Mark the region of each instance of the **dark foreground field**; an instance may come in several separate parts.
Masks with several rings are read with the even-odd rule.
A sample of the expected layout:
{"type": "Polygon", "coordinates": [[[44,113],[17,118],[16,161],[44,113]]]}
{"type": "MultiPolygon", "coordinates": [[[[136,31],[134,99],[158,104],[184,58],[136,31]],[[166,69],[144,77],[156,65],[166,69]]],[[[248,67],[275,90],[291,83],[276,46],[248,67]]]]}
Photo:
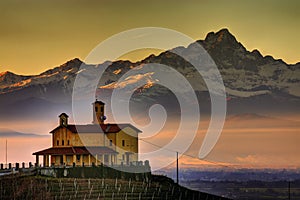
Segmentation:
{"type": "Polygon", "coordinates": [[[244,200],[287,200],[291,199],[292,200],[300,200],[300,180],[290,181],[290,191],[289,188],[289,182],[285,181],[272,181],[274,182],[266,181],[249,181],[245,182],[231,181],[191,181],[182,183],[184,186],[205,192],[218,195],[225,195],[233,199],[244,200]]]}
{"type": "Polygon", "coordinates": [[[41,199],[45,200],[52,199],[87,199],[95,199],[99,200],[106,199],[122,200],[137,199],[142,200],[147,199],[156,200],[161,199],[194,200],[198,199],[209,200],[223,200],[224,198],[192,190],[176,185],[173,180],[163,176],[152,176],[151,180],[136,181],[115,179],[94,179],[58,178],[52,178],[37,176],[29,176],[11,175],[0,178],[0,199],[3,200],[19,199],[26,200],[37,200],[41,199]]]}

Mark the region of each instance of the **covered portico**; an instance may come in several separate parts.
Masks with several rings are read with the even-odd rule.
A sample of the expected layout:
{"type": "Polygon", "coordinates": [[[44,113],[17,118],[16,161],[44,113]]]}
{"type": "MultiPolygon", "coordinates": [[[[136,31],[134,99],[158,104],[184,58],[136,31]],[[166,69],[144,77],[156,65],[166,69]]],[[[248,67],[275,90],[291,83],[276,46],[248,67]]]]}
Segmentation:
{"type": "Polygon", "coordinates": [[[32,154],[36,156],[36,165],[38,166],[40,165],[39,161],[39,157],[43,155],[43,167],[56,166],[91,166],[92,164],[97,165],[103,164],[106,165],[113,165],[117,163],[117,152],[110,148],[106,147],[52,147],[32,154]]]}

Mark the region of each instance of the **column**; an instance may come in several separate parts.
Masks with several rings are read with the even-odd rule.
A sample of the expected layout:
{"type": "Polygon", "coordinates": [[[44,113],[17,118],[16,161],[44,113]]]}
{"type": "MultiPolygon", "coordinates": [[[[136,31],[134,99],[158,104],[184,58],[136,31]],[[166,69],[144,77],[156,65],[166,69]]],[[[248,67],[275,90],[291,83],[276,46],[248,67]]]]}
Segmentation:
{"type": "Polygon", "coordinates": [[[36,155],[36,167],[40,166],[39,165],[39,155],[36,155]]]}
{"type": "Polygon", "coordinates": [[[91,166],[91,155],[89,153],[88,158],[88,165],[91,166]]]}
{"type": "Polygon", "coordinates": [[[96,153],[95,158],[95,164],[97,167],[98,163],[98,155],[96,153]]]}
{"type": "Polygon", "coordinates": [[[63,155],[63,164],[65,164],[66,166],[67,162],[66,159],[66,155],[63,155]]]}
{"type": "Polygon", "coordinates": [[[47,167],[51,166],[49,164],[49,155],[46,155],[46,167],[47,167]]]}
{"type": "Polygon", "coordinates": [[[106,140],[105,142],[106,138],[105,134],[103,134],[103,145],[105,148],[106,144],[105,146],[106,140]]]}
{"type": "Polygon", "coordinates": [[[83,162],[83,155],[80,155],[80,166],[82,166],[83,162]]]}
{"type": "Polygon", "coordinates": [[[74,162],[76,166],[76,155],[74,153],[73,158],[73,164],[74,162]]]}
{"type": "Polygon", "coordinates": [[[47,167],[46,164],[46,155],[43,155],[43,167],[47,167]]]}
{"type": "Polygon", "coordinates": [[[102,154],[102,160],[103,166],[105,164],[104,161],[105,154],[102,154]]]}
{"type": "Polygon", "coordinates": [[[49,167],[49,155],[43,155],[43,166],[45,167],[49,167]]]}

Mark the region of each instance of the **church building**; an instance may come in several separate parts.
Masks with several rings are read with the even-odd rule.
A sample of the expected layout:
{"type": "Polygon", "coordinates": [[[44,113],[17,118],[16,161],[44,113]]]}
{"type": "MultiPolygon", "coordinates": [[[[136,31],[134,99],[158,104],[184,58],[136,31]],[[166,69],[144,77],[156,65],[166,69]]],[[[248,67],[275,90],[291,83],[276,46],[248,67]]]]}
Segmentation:
{"type": "Polygon", "coordinates": [[[43,167],[54,166],[87,166],[104,164],[102,165],[128,165],[138,163],[138,135],[141,131],[130,124],[118,124],[104,123],[106,118],[104,114],[105,104],[101,101],[96,100],[93,104],[93,120],[92,124],[81,125],[69,124],[68,121],[68,115],[64,113],[59,115],[59,125],[50,132],[52,135],[52,147],[50,148],[33,153],[36,157],[36,164],[39,165],[39,157],[43,156],[43,167]]]}

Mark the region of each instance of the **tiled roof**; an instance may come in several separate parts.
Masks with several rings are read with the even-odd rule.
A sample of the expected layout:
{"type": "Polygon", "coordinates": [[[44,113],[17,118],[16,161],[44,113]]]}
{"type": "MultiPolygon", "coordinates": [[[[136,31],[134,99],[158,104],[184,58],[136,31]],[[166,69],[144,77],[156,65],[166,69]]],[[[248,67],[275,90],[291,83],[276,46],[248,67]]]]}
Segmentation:
{"type": "Polygon", "coordinates": [[[54,147],[43,150],[33,153],[33,155],[64,155],[62,154],[68,155],[72,155],[76,154],[79,155],[98,154],[117,154],[117,152],[110,148],[106,147],[102,146],[104,147],[54,147]]]}
{"type": "Polygon", "coordinates": [[[92,104],[98,103],[102,105],[105,105],[105,103],[101,101],[97,100],[92,104]]]}
{"type": "Polygon", "coordinates": [[[63,116],[70,117],[65,113],[61,113],[59,116],[59,117],[63,116]]]}
{"type": "MultiPolygon", "coordinates": [[[[70,124],[65,127],[71,131],[71,132],[76,133],[116,133],[123,129],[127,127],[129,127],[137,131],[138,132],[143,132],[130,124],[97,124],[79,125],[70,124]]],[[[58,126],[58,127],[51,131],[50,133],[52,133],[56,131],[58,129],[62,127],[63,126],[58,126]]]]}

